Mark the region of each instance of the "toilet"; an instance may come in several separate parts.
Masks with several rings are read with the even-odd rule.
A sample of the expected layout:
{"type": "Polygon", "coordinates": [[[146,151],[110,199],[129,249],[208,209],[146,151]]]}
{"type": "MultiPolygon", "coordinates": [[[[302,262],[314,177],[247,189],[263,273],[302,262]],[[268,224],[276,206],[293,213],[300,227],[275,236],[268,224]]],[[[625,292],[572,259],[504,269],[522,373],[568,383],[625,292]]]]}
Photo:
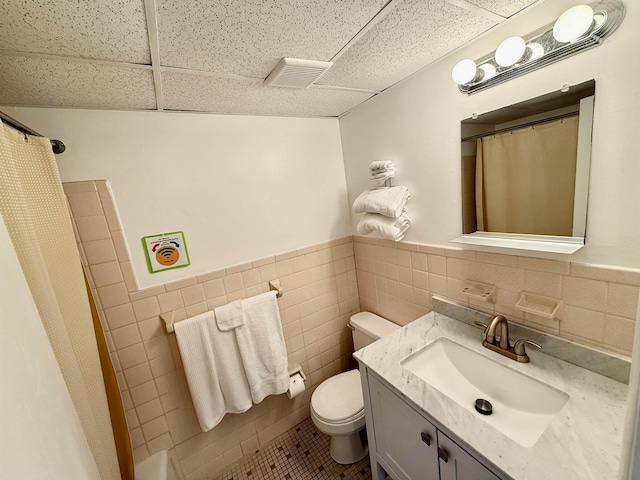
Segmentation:
{"type": "MultiPolygon", "coordinates": [[[[330,455],[337,463],[344,464],[356,463],[367,455],[368,450],[364,433],[365,421],[364,403],[359,369],[355,369],[334,376],[321,383],[313,393],[311,401],[311,419],[320,432],[331,436],[330,447],[330,455]]],[[[360,312],[350,317],[354,347],[356,351],[401,327],[370,312],[360,312]]]]}

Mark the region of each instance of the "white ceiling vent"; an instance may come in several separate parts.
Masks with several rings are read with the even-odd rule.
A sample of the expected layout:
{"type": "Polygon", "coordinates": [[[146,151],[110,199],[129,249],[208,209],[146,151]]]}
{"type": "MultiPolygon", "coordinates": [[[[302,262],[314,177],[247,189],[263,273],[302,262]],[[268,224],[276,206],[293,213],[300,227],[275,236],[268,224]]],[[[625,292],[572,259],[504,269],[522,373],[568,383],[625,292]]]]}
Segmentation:
{"type": "Polygon", "coordinates": [[[311,85],[325,73],[333,64],[333,62],[327,62],[310,60],[287,58],[282,58],[264,81],[267,86],[294,88],[305,88],[311,85]]]}

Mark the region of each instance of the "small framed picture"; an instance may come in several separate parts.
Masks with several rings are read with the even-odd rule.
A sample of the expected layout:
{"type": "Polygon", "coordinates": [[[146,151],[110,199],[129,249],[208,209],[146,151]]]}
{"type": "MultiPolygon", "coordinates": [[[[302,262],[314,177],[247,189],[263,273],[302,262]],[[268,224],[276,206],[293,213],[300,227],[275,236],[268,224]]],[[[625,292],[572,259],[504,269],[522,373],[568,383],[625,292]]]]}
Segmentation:
{"type": "Polygon", "coordinates": [[[143,246],[149,270],[152,273],[183,267],[190,265],[189,257],[183,231],[172,232],[142,237],[143,246]]]}

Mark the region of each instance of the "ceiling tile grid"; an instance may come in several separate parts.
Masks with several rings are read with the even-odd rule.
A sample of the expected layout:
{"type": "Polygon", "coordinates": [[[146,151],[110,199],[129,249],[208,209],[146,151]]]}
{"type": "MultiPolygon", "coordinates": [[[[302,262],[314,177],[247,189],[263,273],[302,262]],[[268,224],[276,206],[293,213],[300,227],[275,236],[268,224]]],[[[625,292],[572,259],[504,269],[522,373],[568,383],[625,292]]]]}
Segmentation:
{"type": "Polygon", "coordinates": [[[157,0],[159,42],[162,65],[259,78],[265,78],[282,57],[328,61],[376,15],[385,4],[387,0],[222,0],[211,2],[186,2],[182,0],[157,0]]]}
{"type": "Polygon", "coordinates": [[[465,0],[469,3],[483,8],[491,12],[507,18],[512,16],[527,7],[532,5],[539,0],[465,0]]]}
{"type": "Polygon", "coordinates": [[[272,88],[264,86],[261,81],[239,80],[163,71],[163,92],[165,109],[172,110],[198,111],[223,114],[227,113],[252,115],[311,116],[337,116],[373,96],[367,93],[312,87],[305,89],[272,88]]]}
{"type": "Polygon", "coordinates": [[[444,0],[405,0],[397,4],[384,19],[379,22],[337,60],[331,69],[318,82],[324,84],[378,90],[384,90],[496,25],[493,21],[448,3],[444,0]]]}
{"type": "Polygon", "coordinates": [[[77,107],[103,109],[156,109],[155,93],[151,69],[135,68],[125,68],[118,66],[18,56],[0,55],[0,105],[52,106],[59,107],[77,107]]]}
{"type": "Polygon", "coordinates": [[[150,64],[150,57],[143,0],[90,0],[1,0],[0,5],[0,49],[20,52],[41,53],[131,63],[150,64]]]}
{"type": "Polygon", "coordinates": [[[540,0],[1,0],[0,5],[0,104],[116,109],[166,109],[238,114],[304,116],[339,116],[378,92],[391,86],[493,27],[503,17],[509,17],[540,0]],[[299,90],[265,87],[262,82],[279,60],[283,57],[336,61],[315,87],[299,90]],[[148,39],[151,34],[153,59],[148,39]]]}

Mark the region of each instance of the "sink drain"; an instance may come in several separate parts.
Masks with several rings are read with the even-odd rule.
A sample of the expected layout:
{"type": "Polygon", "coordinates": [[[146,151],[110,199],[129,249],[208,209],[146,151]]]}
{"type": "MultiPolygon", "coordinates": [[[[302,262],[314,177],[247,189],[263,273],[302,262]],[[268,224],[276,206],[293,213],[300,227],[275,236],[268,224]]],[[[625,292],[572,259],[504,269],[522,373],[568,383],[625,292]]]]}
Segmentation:
{"type": "Polygon", "coordinates": [[[492,405],[489,401],[485,399],[480,398],[475,400],[475,408],[477,412],[483,415],[491,415],[492,413],[492,405]]]}

